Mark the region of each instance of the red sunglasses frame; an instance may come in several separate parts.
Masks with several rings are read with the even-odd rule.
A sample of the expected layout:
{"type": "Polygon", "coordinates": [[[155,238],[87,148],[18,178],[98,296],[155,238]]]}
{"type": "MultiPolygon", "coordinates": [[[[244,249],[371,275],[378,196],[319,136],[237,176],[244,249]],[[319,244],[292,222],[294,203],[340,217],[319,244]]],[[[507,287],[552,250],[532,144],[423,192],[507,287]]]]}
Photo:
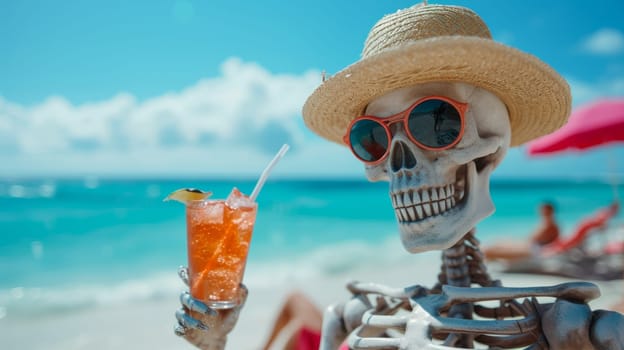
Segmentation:
{"type": "Polygon", "coordinates": [[[371,120],[381,125],[385,130],[389,144],[392,137],[390,129],[390,125],[403,121],[403,127],[408,137],[413,143],[426,150],[435,151],[442,151],[453,147],[460,141],[463,136],[465,123],[465,113],[468,107],[468,103],[459,102],[447,97],[434,95],[422,98],[416,101],[405,110],[391,116],[383,118],[365,115],[358,117],[351,121],[347,129],[347,133],[343,137],[344,143],[348,145],[353,154],[361,161],[368,165],[375,165],[380,163],[387,158],[390,152],[390,144],[387,145],[385,153],[380,159],[372,161],[367,161],[358,156],[354,150],[349,137],[354,124],[362,120],[371,120]],[[408,121],[411,111],[417,106],[429,100],[440,100],[450,104],[459,112],[461,125],[459,135],[451,144],[437,148],[428,146],[415,139],[409,130],[408,121]]]}

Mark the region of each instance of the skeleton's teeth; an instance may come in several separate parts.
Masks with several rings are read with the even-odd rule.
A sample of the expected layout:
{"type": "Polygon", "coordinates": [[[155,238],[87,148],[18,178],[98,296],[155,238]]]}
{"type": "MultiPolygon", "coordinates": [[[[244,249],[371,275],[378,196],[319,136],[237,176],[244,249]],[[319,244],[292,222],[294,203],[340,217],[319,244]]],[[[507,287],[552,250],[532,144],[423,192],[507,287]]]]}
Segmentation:
{"type": "Polygon", "coordinates": [[[407,219],[406,212],[407,211],[403,208],[402,207],[399,211],[399,215],[401,220],[404,221],[408,220],[407,219]]]}
{"type": "Polygon", "coordinates": [[[412,222],[422,220],[432,216],[441,215],[448,211],[453,209],[463,199],[466,194],[466,178],[459,178],[455,184],[448,184],[443,186],[417,190],[398,191],[391,193],[391,199],[396,213],[397,219],[401,222],[412,222]]]}
{"type": "Polygon", "coordinates": [[[411,206],[407,208],[407,213],[408,211],[410,221],[413,221],[417,219],[414,207],[412,206],[411,206]]]}
{"type": "Polygon", "coordinates": [[[423,208],[426,215],[427,216],[431,216],[432,212],[430,203],[425,203],[424,205],[423,203],[423,208]]]}
{"type": "Polygon", "coordinates": [[[406,207],[409,206],[413,205],[412,202],[412,201],[408,193],[406,192],[403,197],[403,202],[406,207]]]}
{"type": "Polygon", "coordinates": [[[414,194],[413,201],[414,204],[420,204],[421,202],[421,198],[418,192],[416,191],[414,191],[413,194],[414,194]]]}
{"type": "Polygon", "coordinates": [[[421,205],[416,205],[418,206],[415,206],[418,217],[418,219],[422,219],[423,217],[423,210],[421,205]]]}
{"type": "Polygon", "coordinates": [[[430,198],[429,194],[427,190],[426,190],[422,192],[422,201],[423,203],[427,203],[430,202],[430,198]]]}

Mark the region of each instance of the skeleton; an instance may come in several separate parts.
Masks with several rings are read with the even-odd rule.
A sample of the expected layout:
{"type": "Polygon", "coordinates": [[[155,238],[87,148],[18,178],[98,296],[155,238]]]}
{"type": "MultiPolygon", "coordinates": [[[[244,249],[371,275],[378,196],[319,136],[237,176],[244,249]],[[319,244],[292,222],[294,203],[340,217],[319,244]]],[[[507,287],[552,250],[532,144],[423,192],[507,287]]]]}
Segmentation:
{"type": "Polygon", "coordinates": [[[477,343],[497,348],[565,349],[624,348],[624,317],[616,312],[598,311],[592,313],[586,303],[599,295],[598,287],[589,283],[568,283],[553,287],[503,288],[500,282],[490,277],[483,262],[478,242],[473,234],[475,224],[492,213],[494,208],[489,193],[489,177],[506,152],[511,137],[506,108],[498,98],[485,90],[461,83],[438,83],[420,85],[391,92],[371,102],[366,111],[367,115],[390,116],[406,108],[420,96],[443,95],[469,104],[463,138],[456,147],[440,152],[424,150],[410,142],[401,125],[394,124],[391,153],[383,163],[365,168],[370,181],[390,181],[390,195],[400,228],[403,245],[410,252],[443,249],[443,261],[438,284],[431,289],[415,286],[398,290],[374,284],[355,283],[348,286],[353,295],[352,301],[330,307],[324,315],[322,349],[336,349],[339,340],[347,336],[352,349],[426,349],[471,348],[477,343]],[[554,302],[541,304],[535,297],[552,297],[554,302]],[[487,306],[477,303],[484,301],[497,301],[498,307],[487,306]]]}
{"type": "MultiPolygon", "coordinates": [[[[442,151],[425,150],[412,143],[399,123],[393,124],[390,154],[382,163],[365,167],[367,178],[371,181],[389,181],[390,194],[405,249],[412,253],[443,249],[441,270],[436,285],[430,288],[417,285],[398,289],[376,284],[352,282],[347,287],[353,295],[350,301],[330,306],[324,313],[321,350],[337,349],[345,338],[351,349],[448,349],[481,347],[498,348],[557,349],[624,349],[624,316],[615,312],[591,311],[587,303],[601,294],[596,286],[585,282],[566,283],[548,287],[506,288],[488,275],[474,230],[476,223],[491,214],[494,208],[489,191],[490,174],[503,158],[508,148],[511,134],[507,110],[500,99],[486,90],[464,83],[430,83],[396,90],[373,100],[367,107],[366,114],[385,118],[405,109],[423,96],[442,95],[468,104],[463,137],[455,147],[442,151]]],[[[180,299],[184,307],[177,313],[179,324],[176,332],[203,349],[221,349],[225,343],[225,336],[235,322],[240,307],[232,311],[212,310],[184,293],[180,299]],[[189,310],[203,311],[206,321],[202,323],[190,315],[189,310]],[[211,322],[214,328],[206,329],[205,322],[211,322]]]]}
{"type": "Polygon", "coordinates": [[[483,262],[478,242],[473,234],[475,224],[492,213],[494,208],[489,192],[489,177],[506,153],[511,136],[506,108],[498,98],[485,90],[461,83],[434,83],[396,90],[370,102],[366,115],[390,116],[406,108],[420,96],[443,95],[469,104],[463,138],[455,148],[438,152],[421,149],[410,141],[401,125],[393,125],[391,154],[383,163],[365,168],[369,181],[390,181],[390,195],[399,225],[403,245],[410,252],[444,249],[438,283],[431,290],[421,286],[398,289],[372,284],[352,283],[348,287],[353,294],[351,301],[329,307],[324,316],[322,349],[335,349],[346,336],[352,349],[419,349],[472,348],[477,343],[492,347],[506,348],[529,347],[533,349],[598,348],[624,348],[624,337],[618,330],[624,328],[624,318],[617,313],[602,311],[591,312],[586,303],[600,295],[597,286],[587,283],[569,283],[553,287],[503,288],[500,282],[490,277],[483,262]],[[554,302],[541,304],[535,297],[552,297],[554,302]],[[497,307],[480,305],[482,301],[499,302],[497,307]]]}

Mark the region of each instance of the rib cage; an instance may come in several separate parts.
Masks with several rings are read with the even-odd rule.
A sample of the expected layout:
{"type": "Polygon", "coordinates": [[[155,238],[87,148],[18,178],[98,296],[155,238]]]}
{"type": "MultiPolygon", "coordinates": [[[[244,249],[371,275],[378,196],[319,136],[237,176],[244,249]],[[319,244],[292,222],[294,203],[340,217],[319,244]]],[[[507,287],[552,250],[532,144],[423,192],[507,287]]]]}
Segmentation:
{"type": "MultiPolygon", "coordinates": [[[[553,329],[542,329],[542,317],[559,317],[560,310],[567,310],[572,316],[570,323],[563,323],[562,330],[575,325],[579,330],[586,330],[592,327],[593,317],[585,305],[600,295],[598,287],[590,282],[568,282],[552,286],[532,287],[503,287],[499,280],[493,280],[487,271],[478,241],[470,231],[457,244],[442,252],[442,264],[436,285],[431,289],[418,285],[402,288],[393,288],[372,283],[351,282],[347,287],[356,296],[370,301],[375,306],[350,315],[349,319],[361,319],[347,338],[351,349],[406,349],[406,336],[410,344],[409,349],[438,349],[441,341],[446,348],[474,348],[476,343],[494,349],[523,348],[527,350],[548,350],[552,341],[556,349],[571,348],[568,344],[576,344],[583,348],[590,340],[553,329]],[[546,303],[537,302],[539,297],[555,298],[556,302],[546,303]],[[499,303],[492,306],[485,303],[499,303]]],[[[606,344],[613,341],[608,329],[601,326],[604,335],[591,340],[606,344]]]]}

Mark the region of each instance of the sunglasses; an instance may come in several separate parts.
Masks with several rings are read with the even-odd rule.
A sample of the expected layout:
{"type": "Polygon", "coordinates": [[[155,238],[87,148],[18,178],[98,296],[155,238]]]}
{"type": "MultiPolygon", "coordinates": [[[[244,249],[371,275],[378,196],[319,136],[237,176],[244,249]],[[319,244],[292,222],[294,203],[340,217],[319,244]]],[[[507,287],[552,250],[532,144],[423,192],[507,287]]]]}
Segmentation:
{"type": "Polygon", "coordinates": [[[349,126],[343,140],[349,146],[356,157],[365,163],[371,165],[380,163],[388,156],[392,137],[390,127],[394,123],[401,122],[410,140],[420,147],[427,150],[440,151],[448,149],[456,145],[460,140],[464,131],[464,115],[468,104],[458,102],[448,98],[439,96],[430,96],[418,100],[407,109],[395,115],[385,118],[370,116],[361,116],[353,120],[349,126]]]}

